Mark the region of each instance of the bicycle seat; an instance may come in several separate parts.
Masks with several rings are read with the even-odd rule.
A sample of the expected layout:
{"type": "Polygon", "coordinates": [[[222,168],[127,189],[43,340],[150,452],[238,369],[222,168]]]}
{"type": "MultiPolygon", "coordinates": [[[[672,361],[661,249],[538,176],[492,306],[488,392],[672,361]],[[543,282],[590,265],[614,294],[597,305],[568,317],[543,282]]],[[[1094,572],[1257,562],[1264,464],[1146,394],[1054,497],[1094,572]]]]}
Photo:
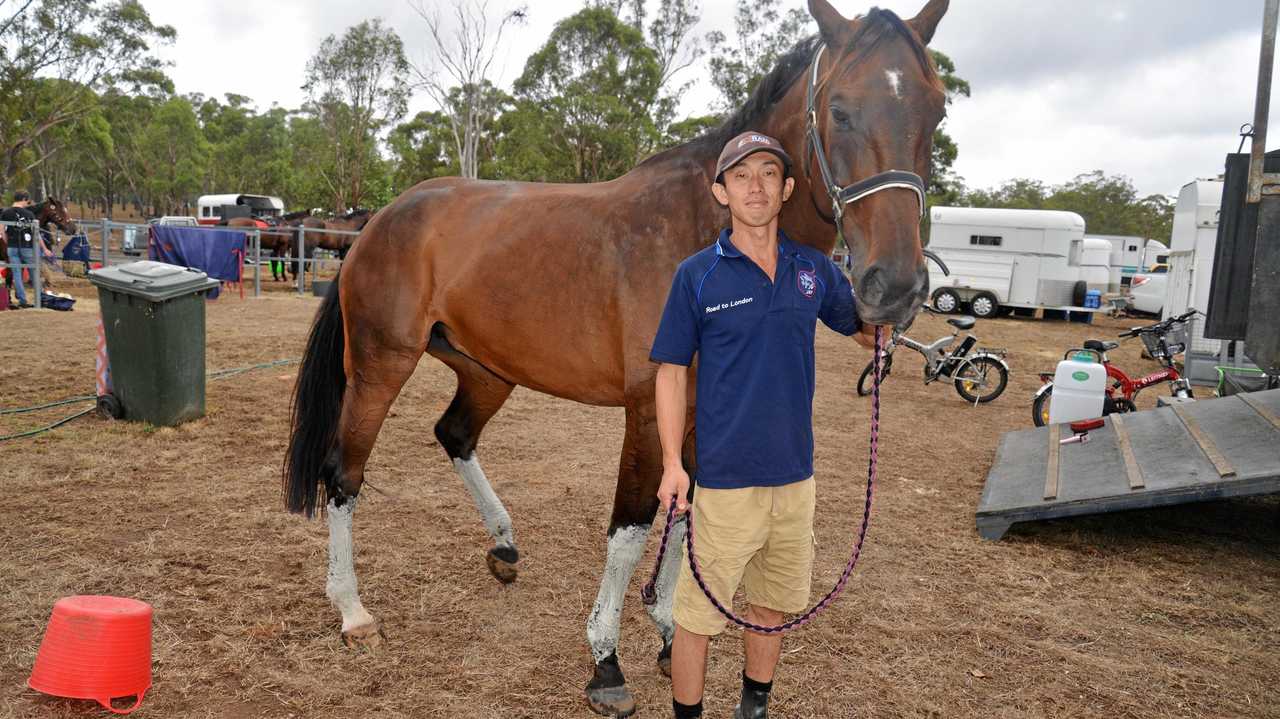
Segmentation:
{"type": "Polygon", "coordinates": [[[1106,352],[1119,346],[1118,342],[1093,340],[1084,341],[1083,348],[1087,350],[1091,350],[1099,352],[1106,352]]]}
{"type": "Polygon", "coordinates": [[[976,321],[974,317],[970,316],[961,316],[947,319],[947,323],[961,330],[971,329],[975,325],[976,321]]]}

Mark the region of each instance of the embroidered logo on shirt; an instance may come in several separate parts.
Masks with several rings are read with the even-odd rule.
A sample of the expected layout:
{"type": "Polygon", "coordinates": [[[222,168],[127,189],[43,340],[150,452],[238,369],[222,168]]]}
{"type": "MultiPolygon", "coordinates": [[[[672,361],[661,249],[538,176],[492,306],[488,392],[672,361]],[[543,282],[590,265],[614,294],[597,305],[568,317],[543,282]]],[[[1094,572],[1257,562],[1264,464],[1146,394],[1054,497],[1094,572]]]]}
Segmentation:
{"type": "Polygon", "coordinates": [[[797,284],[799,292],[807,299],[813,299],[817,285],[816,278],[814,271],[801,269],[797,274],[797,284]]]}
{"type": "Polygon", "coordinates": [[[749,296],[743,298],[737,299],[730,302],[718,303],[720,304],[706,306],[704,312],[706,314],[717,312],[721,310],[753,302],[754,298],[749,296]]]}

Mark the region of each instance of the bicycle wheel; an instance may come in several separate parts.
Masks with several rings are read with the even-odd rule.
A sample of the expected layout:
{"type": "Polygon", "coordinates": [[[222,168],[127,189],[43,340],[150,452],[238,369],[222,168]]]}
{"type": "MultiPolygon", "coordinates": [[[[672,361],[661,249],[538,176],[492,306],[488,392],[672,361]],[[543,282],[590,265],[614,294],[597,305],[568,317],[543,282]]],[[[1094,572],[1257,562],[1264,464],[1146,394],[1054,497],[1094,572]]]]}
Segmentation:
{"type": "MultiPolygon", "coordinates": [[[[857,392],[859,396],[869,396],[873,390],[872,377],[873,361],[870,361],[860,376],[857,386],[857,392]]],[[[893,354],[888,354],[882,360],[881,379],[882,383],[889,375],[892,364],[892,360],[893,354]]]]}
{"type": "Polygon", "coordinates": [[[1049,409],[1052,391],[1052,384],[1048,389],[1042,394],[1036,396],[1033,402],[1032,411],[1034,425],[1038,427],[1049,425],[1049,409]]]}
{"type": "Polygon", "coordinates": [[[956,373],[955,388],[959,395],[968,402],[986,403],[996,399],[1006,388],[1008,380],[1008,373],[1004,366],[995,358],[987,356],[978,356],[963,365],[956,373]]]}

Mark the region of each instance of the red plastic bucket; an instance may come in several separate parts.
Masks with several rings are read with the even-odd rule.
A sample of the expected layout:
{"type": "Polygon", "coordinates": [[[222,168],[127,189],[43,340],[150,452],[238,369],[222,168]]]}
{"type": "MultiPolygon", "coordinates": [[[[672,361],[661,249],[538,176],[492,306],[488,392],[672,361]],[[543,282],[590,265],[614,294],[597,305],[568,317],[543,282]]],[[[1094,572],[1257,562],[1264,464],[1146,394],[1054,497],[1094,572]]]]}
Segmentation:
{"type": "Polygon", "coordinates": [[[122,597],[88,595],[61,598],[55,604],[27,686],[38,691],[60,697],[94,700],[114,713],[127,714],[138,708],[151,684],[152,607],[144,602],[122,597]],[[112,699],[136,697],[133,705],[124,710],[112,706],[112,699]]]}

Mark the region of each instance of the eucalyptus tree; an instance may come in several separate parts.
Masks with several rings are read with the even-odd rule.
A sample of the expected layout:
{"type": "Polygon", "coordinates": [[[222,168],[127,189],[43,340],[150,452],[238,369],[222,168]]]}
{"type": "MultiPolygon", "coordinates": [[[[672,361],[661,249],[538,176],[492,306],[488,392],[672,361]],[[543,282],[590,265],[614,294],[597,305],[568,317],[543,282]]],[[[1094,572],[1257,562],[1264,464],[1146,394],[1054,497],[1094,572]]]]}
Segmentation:
{"type": "Polygon", "coordinates": [[[330,193],[329,206],[336,211],[359,205],[367,196],[366,180],[381,169],[382,161],[378,151],[379,135],[405,114],[411,89],[408,77],[411,70],[400,36],[379,19],[364,21],[350,28],[340,37],[328,35],[306,66],[307,111],[318,121],[329,144],[329,161],[315,163],[308,168],[319,173],[330,193]]]}

